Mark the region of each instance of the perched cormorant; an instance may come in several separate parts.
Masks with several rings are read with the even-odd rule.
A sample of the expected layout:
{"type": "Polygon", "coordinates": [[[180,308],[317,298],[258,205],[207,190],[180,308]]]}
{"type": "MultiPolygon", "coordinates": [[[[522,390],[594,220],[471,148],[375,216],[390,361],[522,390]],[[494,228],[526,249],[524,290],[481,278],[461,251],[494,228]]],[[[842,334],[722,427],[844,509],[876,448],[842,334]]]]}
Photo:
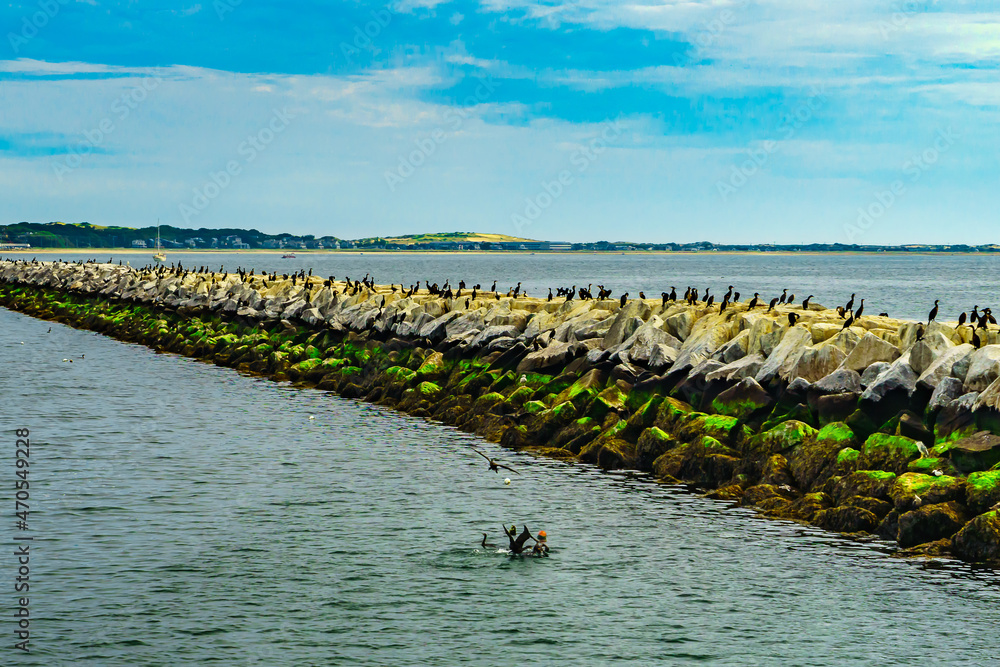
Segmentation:
{"type": "Polygon", "coordinates": [[[547,301],[552,301],[553,299],[553,295],[551,287],[550,286],[548,294],[547,301]]]}
{"type": "Polygon", "coordinates": [[[503,468],[512,472],[519,474],[517,471],[510,467],[502,464],[498,464],[494,459],[488,456],[484,453],[474,448],[470,448],[475,452],[486,459],[489,463],[489,470],[490,470],[498,474],[499,472],[498,468],[503,468]]]}
{"type": "Polygon", "coordinates": [[[770,301],[768,310],[765,312],[771,312],[779,301],[779,297],[775,297],[770,301]]]}
{"type": "Polygon", "coordinates": [[[787,299],[787,288],[782,290],[783,291],[780,297],[779,298],[779,303],[781,304],[785,304],[787,299]]]}
{"type": "Polygon", "coordinates": [[[795,326],[796,320],[800,318],[800,316],[793,312],[789,312],[788,315],[789,326],[795,326]]]}
{"type": "Polygon", "coordinates": [[[854,315],[854,320],[860,320],[864,309],[864,299],[862,298],[858,307],[854,315]]]}
{"type": "Polygon", "coordinates": [[[855,297],[856,296],[853,292],[850,299],[847,303],[844,308],[845,312],[848,311],[852,311],[855,297]]]}
{"type": "Polygon", "coordinates": [[[967,316],[965,312],[963,311],[960,315],[958,321],[958,326],[961,326],[965,324],[967,316]]]}
{"type": "Polygon", "coordinates": [[[850,313],[845,322],[842,328],[842,330],[846,330],[848,328],[854,323],[855,319],[853,313],[850,313]]]}
{"type": "Polygon", "coordinates": [[[748,305],[748,310],[751,310],[755,308],[758,302],[759,293],[754,293],[754,295],[748,305]]]}
{"type": "Polygon", "coordinates": [[[934,302],[935,305],[928,315],[928,324],[935,319],[938,313],[938,308],[939,300],[936,299],[934,302]]]}
{"type": "Polygon", "coordinates": [[[628,294],[626,291],[620,298],[620,307],[624,307],[625,306],[627,301],[628,294]]]}

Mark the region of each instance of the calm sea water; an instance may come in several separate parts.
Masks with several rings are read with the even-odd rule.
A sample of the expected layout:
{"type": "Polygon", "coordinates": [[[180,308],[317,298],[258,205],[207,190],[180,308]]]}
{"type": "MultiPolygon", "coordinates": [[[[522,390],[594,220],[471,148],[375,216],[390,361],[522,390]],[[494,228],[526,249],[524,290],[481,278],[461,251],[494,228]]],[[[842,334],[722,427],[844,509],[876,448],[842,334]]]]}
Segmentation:
{"type": "MultiPolygon", "coordinates": [[[[294,259],[281,259],[280,254],[213,254],[169,252],[168,262],[180,261],[188,269],[207,264],[211,269],[240,267],[283,273],[312,268],[315,275],[360,278],[370,272],[378,282],[410,285],[418,280],[442,283],[448,278],[455,287],[462,278],[470,287],[478,282],[488,289],[496,279],[498,290],[505,291],[519,281],[531,296],[546,296],[549,288],[603,284],[614,291],[614,299],[626,291],[635,299],[641,290],[651,299],[675,286],[681,295],[686,287],[710,288],[719,301],[732,283],[744,302],[758,291],[767,301],[787,288],[798,302],[813,293],[813,302],[831,307],[846,303],[853,292],[865,300],[865,312],[874,315],[885,312],[894,317],[924,320],[938,298],[941,302],[939,320],[956,320],[960,312],[976,306],[1000,308],[1000,298],[995,277],[1000,269],[1000,255],[859,255],[759,254],[735,255],[712,253],[686,254],[425,254],[371,253],[303,254],[294,259]]],[[[151,260],[150,252],[114,254],[114,260],[130,261],[133,266],[147,265],[151,260]]],[[[87,255],[50,253],[38,253],[38,259],[78,259],[87,255]]],[[[107,262],[108,254],[95,258],[107,262]]]]}
{"type": "MultiPolygon", "coordinates": [[[[0,431],[8,441],[0,470],[6,544],[14,544],[13,466],[14,428],[31,428],[31,655],[13,651],[13,615],[3,613],[0,663],[14,665],[427,665],[566,664],[859,665],[995,665],[1000,621],[1000,574],[950,562],[919,563],[891,558],[885,543],[857,543],[811,528],[773,521],[640,478],[511,453],[462,432],[314,390],[302,390],[0,310],[0,431]],[[550,559],[514,559],[478,545],[484,531],[496,542],[503,522],[547,530],[553,550],[550,559]],[[479,447],[519,470],[507,487],[470,448],[479,447]]],[[[10,545],[0,560],[5,609],[12,610],[15,562],[10,545]]]]}

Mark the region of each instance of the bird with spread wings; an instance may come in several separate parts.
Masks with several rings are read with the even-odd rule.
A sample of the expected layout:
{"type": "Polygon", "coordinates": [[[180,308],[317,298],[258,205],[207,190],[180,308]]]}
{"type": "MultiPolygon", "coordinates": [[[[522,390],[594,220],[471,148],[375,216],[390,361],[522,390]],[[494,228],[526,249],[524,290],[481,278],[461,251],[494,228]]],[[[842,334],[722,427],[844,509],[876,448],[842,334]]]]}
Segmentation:
{"type": "Polygon", "coordinates": [[[516,474],[519,474],[519,472],[508,466],[496,462],[495,460],[484,453],[474,448],[471,449],[487,460],[489,464],[489,470],[499,473],[499,467],[510,471],[516,474]]]}

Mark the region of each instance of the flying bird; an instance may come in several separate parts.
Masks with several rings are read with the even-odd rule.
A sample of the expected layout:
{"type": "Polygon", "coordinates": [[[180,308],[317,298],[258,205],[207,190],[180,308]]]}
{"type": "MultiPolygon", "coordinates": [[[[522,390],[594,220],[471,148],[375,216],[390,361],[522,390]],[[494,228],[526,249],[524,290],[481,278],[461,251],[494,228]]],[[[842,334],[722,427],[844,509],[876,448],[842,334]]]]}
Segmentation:
{"type": "Polygon", "coordinates": [[[502,468],[518,474],[519,472],[508,466],[498,463],[492,458],[488,456],[484,453],[474,448],[471,449],[487,460],[489,464],[489,470],[499,474],[499,468],[502,468]]]}

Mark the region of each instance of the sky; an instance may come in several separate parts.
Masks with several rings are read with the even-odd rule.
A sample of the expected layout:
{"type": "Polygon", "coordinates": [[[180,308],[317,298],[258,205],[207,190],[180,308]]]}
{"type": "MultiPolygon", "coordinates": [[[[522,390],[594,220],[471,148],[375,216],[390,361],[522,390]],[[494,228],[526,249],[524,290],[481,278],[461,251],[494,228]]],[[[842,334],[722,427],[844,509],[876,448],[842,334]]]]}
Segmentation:
{"type": "Polygon", "coordinates": [[[130,226],[233,227],[349,238],[449,231],[480,231],[548,240],[751,243],[1000,243],[1000,82],[1000,9],[993,0],[847,0],[471,1],[407,0],[379,2],[204,0],[200,2],[39,0],[0,6],[0,223],[58,221],[130,226]]]}

